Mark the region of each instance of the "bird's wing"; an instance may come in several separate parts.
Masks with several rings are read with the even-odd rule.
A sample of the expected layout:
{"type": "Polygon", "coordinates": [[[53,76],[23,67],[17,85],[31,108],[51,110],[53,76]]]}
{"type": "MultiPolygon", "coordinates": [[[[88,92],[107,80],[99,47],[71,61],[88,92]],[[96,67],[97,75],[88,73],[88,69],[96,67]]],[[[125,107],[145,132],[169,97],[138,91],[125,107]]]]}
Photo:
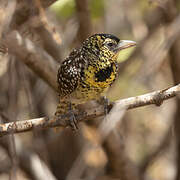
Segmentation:
{"type": "Polygon", "coordinates": [[[57,76],[59,88],[60,97],[63,97],[72,93],[73,92],[74,92],[78,85],[80,79],[81,69],[79,66],[80,64],[80,59],[78,50],[76,50],[74,49],[70,54],[63,62],[58,71],[58,75],[57,76]]]}

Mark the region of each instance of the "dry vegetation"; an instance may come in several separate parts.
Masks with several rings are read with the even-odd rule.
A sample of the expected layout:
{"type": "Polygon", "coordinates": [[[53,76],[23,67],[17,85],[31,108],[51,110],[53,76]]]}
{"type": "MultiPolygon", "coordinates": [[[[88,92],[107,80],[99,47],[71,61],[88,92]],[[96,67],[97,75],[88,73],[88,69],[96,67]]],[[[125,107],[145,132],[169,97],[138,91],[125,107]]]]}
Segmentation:
{"type": "Polygon", "coordinates": [[[0,51],[4,51],[0,56],[0,175],[0,179],[23,180],[23,179],[42,180],[128,180],[180,180],[180,101],[179,97],[180,87],[180,2],[176,0],[61,0],[0,0],[0,51]],[[94,102],[81,105],[76,113],[80,128],[78,132],[72,132],[70,128],[66,128],[68,116],[55,121],[53,116],[58,101],[56,75],[59,65],[72,48],[78,46],[87,36],[100,32],[105,32],[114,34],[122,39],[131,39],[139,43],[135,49],[119,54],[119,77],[115,84],[109,89],[107,97],[114,102],[109,106],[110,113],[104,117],[104,107],[94,102]],[[51,129],[55,126],[61,126],[60,131],[56,133],[51,129]]]}

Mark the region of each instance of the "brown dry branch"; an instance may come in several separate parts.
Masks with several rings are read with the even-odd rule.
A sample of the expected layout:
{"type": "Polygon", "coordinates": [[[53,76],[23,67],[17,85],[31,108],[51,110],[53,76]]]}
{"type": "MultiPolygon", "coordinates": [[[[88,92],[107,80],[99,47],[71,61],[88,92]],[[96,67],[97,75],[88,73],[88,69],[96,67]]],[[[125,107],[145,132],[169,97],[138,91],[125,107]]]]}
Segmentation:
{"type": "MultiPolygon", "coordinates": [[[[174,82],[176,84],[178,84],[180,81],[180,76],[179,78],[180,72],[180,60],[179,62],[180,54],[179,50],[180,40],[180,35],[178,35],[175,39],[169,51],[170,65],[174,82]]],[[[180,178],[180,132],[180,124],[179,120],[180,114],[180,101],[179,97],[176,101],[176,107],[177,105],[176,111],[174,115],[174,127],[176,139],[176,162],[176,177],[173,179],[179,180],[180,178]]],[[[180,16],[178,12],[178,1],[174,0],[175,1],[169,1],[168,6],[168,7],[166,10],[165,19],[166,23],[170,23],[174,21],[180,17],[180,16]]],[[[180,31],[179,24],[180,26],[180,23],[175,25],[174,27],[175,31],[180,31]]],[[[174,33],[172,32],[171,32],[169,33],[174,33]]]]}
{"type": "Polygon", "coordinates": [[[58,31],[56,29],[57,22],[56,24],[53,22],[52,21],[47,14],[46,9],[44,9],[43,2],[38,1],[36,0],[35,5],[36,5],[34,8],[38,9],[39,14],[35,13],[32,17],[31,13],[30,15],[25,22],[19,25],[18,26],[17,28],[20,33],[25,37],[27,38],[27,37],[33,42],[36,44],[40,45],[39,41],[40,43],[41,41],[41,46],[57,61],[59,62],[61,59],[61,53],[60,46],[61,38],[58,31]]]}
{"type": "MultiPolygon", "coordinates": [[[[163,59],[167,54],[169,49],[180,33],[180,15],[173,19],[173,21],[168,24],[166,24],[164,32],[166,32],[165,36],[166,36],[165,40],[158,46],[152,50],[147,55],[143,53],[142,49],[144,48],[148,40],[150,40],[152,36],[156,33],[157,33],[158,29],[162,28],[162,26],[165,20],[164,21],[164,16],[166,13],[163,8],[158,6],[155,10],[155,12],[152,12],[146,15],[146,22],[149,29],[147,36],[145,36],[139,43],[138,41],[138,45],[135,50],[125,62],[120,63],[119,68],[118,74],[124,73],[123,72],[123,70],[132,62],[140,56],[144,57],[143,58],[143,59],[147,59],[145,65],[145,66],[140,73],[139,77],[140,77],[142,73],[146,72],[145,74],[146,76],[147,77],[153,73],[159,66],[164,59],[163,59]],[[148,67],[148,71],[147,72],[147,67],[148,67]],[[152,65],[153,63],[153,67],[152,69],[152,65]],[[154,65],[155,63],[155,67],[154,69],[154,65]]],[[[168,9],[168,5],[169,1],[166,1],[164,5],[162,6],[166,6],[166,9],[168,9]]]]}
{"type": "Polygon", "coordinates": [[[90,35],[92,27],[91,22],[90,13],[88,4],[88,0],[83,0],[85,1],[79,0],[75,0],[77,12],[77,15],[79,23],[79,27],[77,35],[79,41],[82,42],[90,35]]]}
{"type": "MultiPolygon", "coordinates": [[[[16,29],[21,25],[24,23],[29,19],[35,15],[37,15],[37,11],[36,13],[33,5],[33,2],[31,1],[27,1],[17,0],[17,4],[15,12],[13,18],[11,22],[11,29],[16,29]]],[[[41,3],[43,8],[47,8],[52,4],[58,0],[41,0],[41,3]]]]}
{"type": "MultiPolygon", "coordinates": [[[[24,131],[29,131],[36,128],[37,129],[42,129],[56,127],[61,127],[63,128],[68,127],[68,123],[69,115],[67,114],[60,117],[54,117],[48,118],[50,117],[45,117],[27,120],[11,122],[9,123],[0,124],[0,135],[2,136],[8,134],[26,132],[24,131]]],[[[180,84],[177,85],[166,89],[165,89],[142,95],[119,100],[114,103],[116,107],[120,107],[119,109],[125,108],[126,109],[131,109],[144,106],[147,105],[154,104],[158,106],[160,106],[164,100],[174,97],[180,93],[180,84]]],[[[99,117],[104,115],[104,109],[102,106],[98,106],[100,107],[84,110],[86,111],[80,112],[75,112],[75,116],[78,122],[83,121],[84,121],[95,118],[95,117],[99,117]]]]}
{"type": "Polygon", "coordinates": [[[13,1],[9,0],[7,1],[0,1],[1,5],[0,10],[0,25],[1,23],[0,30],[0,37],[2,37],[2,33],[6,32],[8,30],[10,22],[11,22],[12,16],[13,16],[16,5],[16,1],[13,1]]]}
{"type": "MultiPolygon", "coordinates": [[[[14,15],[13,13],[12,20],[10,26],[11,31],[13,30],[17,30],[24,33],[25,30],[26,35],[25,35],[27,38],[27,33],[30,34],[32,34],[33,37],[30,39],[34,42],[33,38],[39,36],[43,44],[45,50],[51,55],[52,55],[55,60],[60,61],[61,58],[60,53],[60,49],[56,40],[55,42],[53,37],[56,35],[57,38],[57,32],[56,34],[55,31],[54,27],[53,29],[53,34],[46,30],[48,29],[44,27],[39,17],[39,14],[37,8],[34,4],[33,2],[25,1],[18,0],[16,4],[17,4],[15,10],[14,15]]],[[[44,9],[46,9],[55,2],[58,0],[40,0],[41,6],[44,9]]],[[[7,12],[14,12],[11,10],[7,10],[7,12]]],[[[6,23],[8,22],[10,21],[6,21],[6,23]]]]}
{"type": "MultiPolygon", "coordinates": [[[[98,129],[98,133],[97,137],[95,141],[98,141],[98,145],[102,144],[104,141],[104,148],[108,156],[109,161],[108,166],[110,173],[108,174],[114,177],[119,178],[124,180],[137,179],[143,178],[137,169],[128,158],[122,147],[123,147],[123,142],[121,145],[120,143],[114,135],[113,131],[121,121],[125,113],[127,108],[134,108],[138,106],[144,105],[149,102],[158,105],[158,106],[162,104],[162,97],[166,97],[165,98],[169,96],[169,92],[166,94],[161,94],[167,90],[168,89],[164,89],[164,90],[159,91],[159,93],[156,92],[139,96],[117,101],[113,107],[111,111],[105,119],[101,124],[98,129]],[[131,174],[125,173],[127,172],[131,172],[131,174]],[[122,156],[118,155],[121,154],[122,156]],[[154,98],[151,97],[153,96],[154,98]]],[[[68,174],[67,179],[69,180],[73,178],[78,179],[79,179],[88,167],[88,162],[86,162],[84,158],[88,151],[88,155],[96,146],[97,148],[97,142],[93,143],[95,144],[85,142],[87,143],[86,144],[80,154],[77,158],[70,171],[68,174]]],[[[95,177],[97,172],[96,173],[96,169],[94,172],[90,171],[90,175],[95,177]]]]}
{"type": "Polygon", "coordinates": [[[61,39],[59,34],[55,31],[55,27],[52,26],[48,20],[44,9],[41,4],[40,0],[35,0],[36,6],[37,6],[39,10],[39,14],[40,20],[43,24],[46,29],[52,36],[55,42],[56,41],[60,46],[61,42],[61,39]]]}
{"type": "Polygon", "coordinates": [[[57,87],[56,79],[53,77],[56,77],[57,69],[59,65],[55,63],[55,62],[52,57],[47,54],[44,50],[34,44],[29,40],[25,38],[24,40],[21,35],[16,31],[13,31],[7,35],[3,40],[3,44],[7,44],[6,45],[8,48],[9,53],[16,55],[17,59],[21,60],[24,64],[25,64],[32,70],[49,85],[55,90],[57,91],[58,88],[57,87]]]}
{"type": "MultiPolygon", "coordinates": [[[[48,178],[48,179],[52,180],[56,180],[56,179],[47,165],[32,149],[26,147],[23,143],[21,138],[20,137],[16,137],[16,143],[18,143],[18,146],[16,146],[16,151],[18,159],[18,163],[19,167],[23,170],[28,177],[30,179],[34,179],[43,180],[48,178]]],[[[8,155],[11,156],[11,154],[8,141],[9,137],[7,136],[3,138],[1,138],[0,143],[1,147],[2,147],[7,150],[8,155]]],[[[6,165],[5,163],[5,172],[10,170],[12,168],[12,164],[9,162],[8,161],[6,165]]]]}
{"type": "Polygon", "coordinates": [[[180,34],[180,15],[174,18],[174,19],[169,25],[165,27],[164,32],[164,36],[166,36],[166,37],[162,42],[162,43],[153,44],[153,48],[154,50],[149,49],[148,53],[146,54],[144,54],[144,59],[146,59],[146,61],[143,66],[143,67],[138,74],[138,77],[143,80],[146,79],[156,72],[159,68],[162,63],[165,59],[166,55],[168,54],[169,50],[172,46],[180,34]],[[153,51],[155,53],[150,53],[153,51]]]}
{"type": "MultiPolygon", "coordinates": [[[[30,30],[29,29],[35,30],[34,31],[35,36],[37,33],[39,37],[43,47],[47,52],[49,54],[53,57],[55,61],[60,62],[62,61],[61,54],[61,47],[60,42],[59,44],[57,39],[56,41],[56,36],[58,40],[59,39],[60,39],[59,35],[56,29],[56,27],[50,27],[53,28],[53,33],[47,30],[47,28],[39,22],[39,18],[37,17],[33,17],[27,22],[22,26],[24,27],[28,27],[24,29],[30,30]]],[[[32,42],[34,42],[33,39],[32,42]]]]}

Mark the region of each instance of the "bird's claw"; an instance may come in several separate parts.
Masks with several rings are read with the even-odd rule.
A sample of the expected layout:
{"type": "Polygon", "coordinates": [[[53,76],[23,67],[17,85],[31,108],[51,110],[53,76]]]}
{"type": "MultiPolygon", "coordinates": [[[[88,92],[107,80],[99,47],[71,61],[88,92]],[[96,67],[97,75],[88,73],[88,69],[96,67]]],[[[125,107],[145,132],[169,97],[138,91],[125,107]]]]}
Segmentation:
{"type": "Polygon", "coordinates": [[[73,131],[77,131],[79,129],[78,124],[78,123],[74,114],[74,112],[72,108],[72,106],[70,103],[69,114],[69,125],[73,131]]]}
{"type": "Polygon", "coordinates": [[[109,108],[108,107],[110,103],[108,98],[106,97],[104,97],[104,111],[105,115],[107,115],[109,111],[109,108]]]}

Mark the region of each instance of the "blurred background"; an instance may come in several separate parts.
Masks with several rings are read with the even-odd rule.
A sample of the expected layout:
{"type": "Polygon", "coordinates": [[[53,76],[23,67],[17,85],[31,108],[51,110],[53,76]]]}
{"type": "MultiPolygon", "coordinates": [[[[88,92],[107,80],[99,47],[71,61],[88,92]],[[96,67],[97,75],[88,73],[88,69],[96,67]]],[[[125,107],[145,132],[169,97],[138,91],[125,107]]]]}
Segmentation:
{"type": "MultiPolygon", "coordinates": [[[[125,50],[119,54],[119,76],[117,80],[107,93],[108,98],[113,101],[154,91],[172,86],[180,82],[180,1],[176,0],[43,0],[36,0],[32,1],[24,0],[13,0],[0,3],[0,30],[1,38],[11,31],[16,30],[25,38],[30,40],[53,58],[55,67],[54,72],[54,78],[56,78],[57,69],[64,58],[68,55],[72,48],[79,46],[89,35],[96,33],[111,33],[122,39],[133,40],[138,43],[137,47],[125,50]],[[2,11],[8,7],[10,11],[2,11]]],[[[118,180],[180,180],[180,98],[174,98],[164,102],[160,107],[154,105],[128,110],[118,124],[104,140],[100,143],[97,129],[104,117],[93,119],[89,122],[80,124],[80,130],[75,133],[68,128],[57,133],[50,129],[33,131],[14,135],[5,136],[0,138],[0,179],[35,180],[118,180]]],[[[2,54],[0,58],[0,117],[1,123],[12,121],[29,119],[54,115],[58,101],[58,94],[44,81],[28,67],[15,55],[2,54]]]]}

